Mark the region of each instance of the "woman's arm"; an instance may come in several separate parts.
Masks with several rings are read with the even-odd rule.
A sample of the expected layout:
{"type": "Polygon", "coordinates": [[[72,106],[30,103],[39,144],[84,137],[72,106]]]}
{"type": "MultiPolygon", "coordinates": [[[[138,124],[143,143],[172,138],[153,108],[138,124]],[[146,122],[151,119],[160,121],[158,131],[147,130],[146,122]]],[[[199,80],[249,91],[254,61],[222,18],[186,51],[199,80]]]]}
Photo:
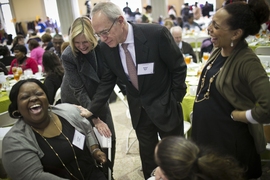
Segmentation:
{"type": "MultiPolygon", "coordinates": [[[[99,132],[100,134],[105,136],[106,137],[111,137],[111,135],[112,135],[110,130],[106,123],[105,123],[97,117],[98,118],[92,118],[92,121],[99,132]]],[[[91,117],[93,114],[85,108],[84,108],[81,106],[77,106],[79,109],[81,113],[81,116],[87,118],[91,117]]]]}
{"type": "Polygon", "coordinates": [[[26,69],[30,69],[28,68],[32,69],[33,73],[34,74],[38,72],[38,66],[37,61],[32,58],[29,58],[25,61],[27,61],[26,64],[26,69]]]}
{"type": "Polygon", "coordinates": [[[36,147],[35,146],[33,141],[30,142],[23,138],[21,133],[17,133],[19,134],[12,134],[12,137],[6,135],[6,136],[3,141],[3,152],[2,161],[5,169],[8,175],[11,179],[30,180],[64,180],[64,178],[61,178],[50,173],[45,172],[43,171],[43,167],[40,160],[39,153],[40,153],[36,147]],[[18,139],[21,138],[20,140],[18,139]]]}

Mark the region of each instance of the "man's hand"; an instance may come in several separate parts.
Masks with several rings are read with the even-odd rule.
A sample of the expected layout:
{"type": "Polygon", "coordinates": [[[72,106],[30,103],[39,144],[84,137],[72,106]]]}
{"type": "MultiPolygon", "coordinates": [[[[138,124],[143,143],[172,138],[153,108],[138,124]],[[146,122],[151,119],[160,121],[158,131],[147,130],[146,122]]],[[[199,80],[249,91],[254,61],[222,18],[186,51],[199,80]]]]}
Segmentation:
{"type": "Polygon", "coordinates": [[[92,120],[95,126],[100,134],[106,137],[111,137],[112,134],[107,124],[105,123],[101,120],[99,119],[101,118],[93,118],[92,120]]]}

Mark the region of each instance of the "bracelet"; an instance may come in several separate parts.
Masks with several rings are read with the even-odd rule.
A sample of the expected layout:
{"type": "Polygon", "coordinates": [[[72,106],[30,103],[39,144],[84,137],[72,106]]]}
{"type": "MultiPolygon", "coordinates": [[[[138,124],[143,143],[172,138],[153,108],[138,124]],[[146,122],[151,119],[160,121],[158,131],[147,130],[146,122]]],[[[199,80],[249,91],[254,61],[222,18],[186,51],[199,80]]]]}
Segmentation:
{"type": "Polygon", "coordinates": [[[101,150],[99,148],[95,148],[91,153],[93,155],[95,151],[101,150]]]}
{"type": "Polygon", "coordinates": [[[235,120],[234,119],[234,118],[231,112],[231,119],[235,120]]]}

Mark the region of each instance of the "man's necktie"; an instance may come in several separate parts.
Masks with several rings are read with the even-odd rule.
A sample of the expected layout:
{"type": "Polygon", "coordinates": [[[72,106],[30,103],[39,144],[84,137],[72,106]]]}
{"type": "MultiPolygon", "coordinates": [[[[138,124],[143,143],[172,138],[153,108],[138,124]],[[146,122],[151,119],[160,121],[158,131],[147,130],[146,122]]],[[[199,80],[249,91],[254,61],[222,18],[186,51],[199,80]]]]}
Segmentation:
{"type": "Polygon", "coordinates": [[[136,89],[140,89],[138,87],[138,80],[136,67],[133,61],[130,53],[128,49],[127,50],[128,43],[124,44],[123,42],[122,47],[125,53],[126,59],[127,68],[130,80],[133,85],[136,89]]]}

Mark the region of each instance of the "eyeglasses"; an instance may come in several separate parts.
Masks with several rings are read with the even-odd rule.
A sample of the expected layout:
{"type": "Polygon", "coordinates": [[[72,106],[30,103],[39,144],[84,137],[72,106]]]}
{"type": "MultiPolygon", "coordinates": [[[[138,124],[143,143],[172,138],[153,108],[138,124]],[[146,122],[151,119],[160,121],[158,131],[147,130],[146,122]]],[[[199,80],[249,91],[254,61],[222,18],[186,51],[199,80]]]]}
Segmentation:
{"type": "Polygon", "coordinates": [[[95,35],[97,35],[99,37],[103,37],[103,38],[108,36],[110,31],[112,28],[114,24],[118,18],[116,18],[111,26],[108,30],[105,30],[99,33],[95,33],[95,35]]]}

